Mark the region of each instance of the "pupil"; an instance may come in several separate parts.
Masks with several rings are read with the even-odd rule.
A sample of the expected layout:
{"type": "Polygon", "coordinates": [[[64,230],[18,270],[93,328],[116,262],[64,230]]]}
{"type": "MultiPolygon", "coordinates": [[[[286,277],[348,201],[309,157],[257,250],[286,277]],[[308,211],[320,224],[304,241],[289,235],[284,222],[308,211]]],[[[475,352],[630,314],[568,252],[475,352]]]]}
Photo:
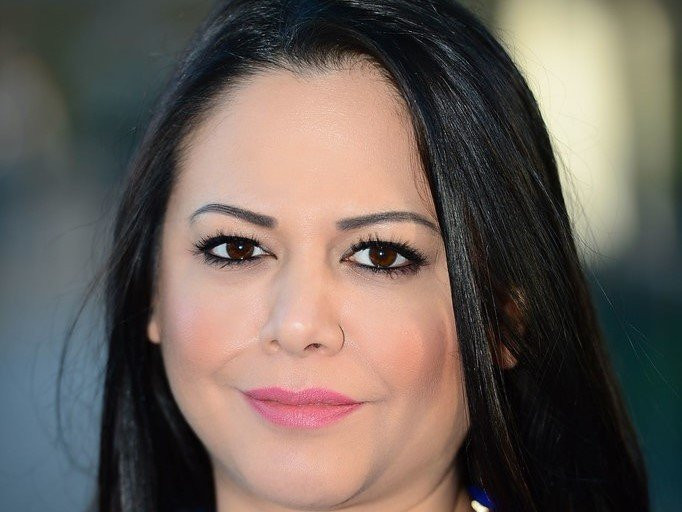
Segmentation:
{"type": "Polygon", "coordinates": [[[247,242],[232,242],[227,244],[227,252],[231,259],[243,259],[247,257],[251,252],[251,250],[247,250],[243,249],[252,245],[247,242]],[[237,247],[236,255],[234,251],[230,250],[233,247],[237,247]]]}
{"type": "Polygon", "coordinates": [[[370,249],[370,260],[375,264],[381,266],[389,266],[394,263],[396,259],[396,255],[395,251],[387,248],[381,247],[374,247],[370,249]]]}

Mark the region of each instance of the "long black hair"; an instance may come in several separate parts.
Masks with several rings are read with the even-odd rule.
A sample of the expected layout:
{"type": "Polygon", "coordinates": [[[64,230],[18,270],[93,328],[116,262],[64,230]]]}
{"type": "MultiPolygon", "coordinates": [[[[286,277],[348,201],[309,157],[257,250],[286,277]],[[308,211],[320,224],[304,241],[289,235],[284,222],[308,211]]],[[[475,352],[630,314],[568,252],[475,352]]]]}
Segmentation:
{"type": "Polygon", "coordinates": [[[102,512],[151,512],[215,506],[211,466],[207,452],[179,411],[168,385],[158,345],[149,342],[146,334],[160,229],[184,141],[225,91],[261,71],[284,68],[299,72],[330,70],[356,60],[374,63],[406,102],[445,244],[471,427],[459,454],[465,479],[486,489],[500,511],[648,511],[649,506],[646,476],[638,443],[608,359],[567,214],[551,143],[534,98],[508,54],[476,17],[452,0],[230,0],[218,2],[198,29],[164,89],[131,162],[115,223],[105,287],[108,352],[104,389],[96,509],[102,512]],[[498,362],[502,343],[518,361],[515,367],[504,371],[498,362]]]}

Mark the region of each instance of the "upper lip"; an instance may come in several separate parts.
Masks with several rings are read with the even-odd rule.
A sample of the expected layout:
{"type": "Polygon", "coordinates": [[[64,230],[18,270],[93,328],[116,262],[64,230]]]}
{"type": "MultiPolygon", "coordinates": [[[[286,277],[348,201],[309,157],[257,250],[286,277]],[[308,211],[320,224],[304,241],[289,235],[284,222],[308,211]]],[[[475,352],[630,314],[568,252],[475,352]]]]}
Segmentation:
{"type": "Polygon", "coordinates": [[[308,388],[297,391],[289,390],[278,387],[264,387],[251,389],[244,392],[248,396],[257,400],[274,401],[284,404],[293,405],[321,404],[334,405],[344,405],[361,403],[339,392],[323,388],[308,388]]]}

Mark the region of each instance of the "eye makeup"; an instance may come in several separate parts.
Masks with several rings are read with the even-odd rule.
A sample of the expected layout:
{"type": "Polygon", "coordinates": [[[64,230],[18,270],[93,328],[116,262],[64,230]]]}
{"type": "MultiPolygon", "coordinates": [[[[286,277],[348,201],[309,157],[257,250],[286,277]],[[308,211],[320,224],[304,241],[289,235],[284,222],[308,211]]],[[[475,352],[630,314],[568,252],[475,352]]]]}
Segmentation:
{"type": "MultiPolygon", "coordinates": [[[[203,237],[193,245],[192,253],[199,256],[203,256],[206,263],[222,268],[250,267],[268,253],[262,249],[260,240],[254,234],[237,232],[227,234],[220,229],[212,235],[203,237]],[[229,256],[230,248],[236,249],[239,254],[246,248],[247,256],[229,256]],[[224,256],[216,254],[215,249],[225,245],[224,256]],[[253,256],[253,250],[247,250],[252,247],[261,250],[263,254],[253,256]]],[[[396,258],[401,256],[409,263],[394,267],[378,265],[374,266],[356,263],[354,264],[364,271],[381,274],[389,278],[394,278],[404,275],[416,274],[421,268],[429,263],[426,257],[418,250],[405,241],[394,238],[387,240],[382,239],[376,233],[366,238],[362,237],[344,254],[344,260],[351,255],[364,250],[377,251],[384,257],[388,254],[397,254],[396,258]]]]}

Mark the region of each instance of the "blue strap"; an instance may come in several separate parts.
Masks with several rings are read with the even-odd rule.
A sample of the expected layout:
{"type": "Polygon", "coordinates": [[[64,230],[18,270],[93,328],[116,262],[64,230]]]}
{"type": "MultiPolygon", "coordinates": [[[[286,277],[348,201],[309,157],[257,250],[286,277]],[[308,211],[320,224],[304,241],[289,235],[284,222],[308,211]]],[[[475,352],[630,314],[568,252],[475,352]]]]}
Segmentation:
{"type": "Polygon", "coordinates": [[[477,486],[473,485],[468,485],[467,489],[471,497],[482,505],[492,510],[494,507],[493,503],[491,499],[485,491],[481,488],[477,486]]]}

